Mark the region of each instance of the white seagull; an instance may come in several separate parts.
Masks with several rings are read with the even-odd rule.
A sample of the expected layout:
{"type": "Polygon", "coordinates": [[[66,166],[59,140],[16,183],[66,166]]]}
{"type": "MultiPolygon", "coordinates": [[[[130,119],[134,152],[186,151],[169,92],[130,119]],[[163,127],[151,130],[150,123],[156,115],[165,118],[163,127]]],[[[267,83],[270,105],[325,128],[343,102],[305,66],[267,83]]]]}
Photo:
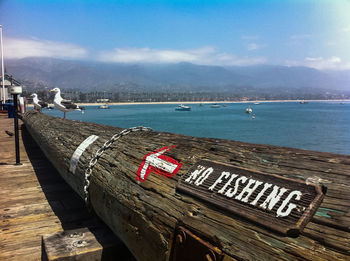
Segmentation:
{"type": "Polygon", "coordinates": [[[30,97],[33,97],[34,108],[39,111],[41,111],[42,108],[46,108],[48,107],[48,103],[43,101],[39,100],[37,95],[38,94],[34,93],[30,95],[32,96],[30,97]]]}
{"type": "Polygon", "coordinates": [[[85,109],[84,107],[80,107],[69,100],[66,100],[61,97],[61,92],[59,88],[55,88],[49,91],[55,93],[54,100],[54,105],[60,110],[64,112],[64,118],[66,118],[66,112],[68,112],[76,110],[82,111],[82,113],[84,113],[83,110],[85,109]]]}

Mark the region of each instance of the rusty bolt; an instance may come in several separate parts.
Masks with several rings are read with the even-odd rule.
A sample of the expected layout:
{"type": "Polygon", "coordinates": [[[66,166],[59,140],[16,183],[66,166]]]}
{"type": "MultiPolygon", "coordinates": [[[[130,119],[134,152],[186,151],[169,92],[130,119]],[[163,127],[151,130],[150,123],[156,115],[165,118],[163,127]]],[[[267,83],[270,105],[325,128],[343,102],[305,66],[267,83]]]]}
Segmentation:
{"type": "Polygon", "coordinates": [[[183,238],[179,233],[176,238],[176,239],[177,244],[182,244],[183,242],[183,238]]]}
{"type": "Polygon", "coordinates": [[[176,237],[176,241],[177,245],[183,245],[185,243],[186,239],[186,235],[184,231],[182,230],[180,230],[177,235],[176,237]]]}
{"type": "Polygon", "coordinates": [[[209,250],[209,251],[205,256],[206,260],[209,261],[216,261],[216,257],[215,253],[211,250],[209,250]]]}
{"type": "Polygon", "coordinates": [[[77,248],[84,247],[88,244],[87,243],[85,240],[80,240],[73,242],[72,246],[77,248]]]}

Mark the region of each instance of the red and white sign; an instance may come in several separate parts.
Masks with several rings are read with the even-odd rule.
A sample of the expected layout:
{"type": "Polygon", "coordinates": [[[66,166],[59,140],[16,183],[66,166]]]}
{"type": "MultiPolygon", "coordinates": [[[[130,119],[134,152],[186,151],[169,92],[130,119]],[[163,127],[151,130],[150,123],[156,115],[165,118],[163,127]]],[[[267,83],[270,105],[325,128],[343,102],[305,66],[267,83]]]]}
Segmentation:
{"type": "Polygon", "coordinates": [[[149,174],[153,172],[159,175],[162,175],[166,177],[173,177],[181,168],[183,164],[168,156],[162,155],[170,150],[176,147],[176,145],[172,146],[168,146],[157,150],[146,155],[143,159],[143,161],[138,170],[137,175],[137,180],[144,182],[149,174]]]}

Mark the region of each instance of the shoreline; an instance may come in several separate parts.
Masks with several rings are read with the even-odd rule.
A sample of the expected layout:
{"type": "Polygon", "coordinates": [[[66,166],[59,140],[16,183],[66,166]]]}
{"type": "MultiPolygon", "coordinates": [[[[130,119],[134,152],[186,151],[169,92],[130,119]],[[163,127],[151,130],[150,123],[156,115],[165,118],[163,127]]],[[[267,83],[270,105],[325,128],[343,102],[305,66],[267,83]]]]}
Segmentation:
{"type": "MultiPolygon", "coordinates": [[[[214,103],[223,104],[237,104],[241,103],[244,104],[265,103],[277,103],[298,102],[302,102],[300,101],[307,102],[350,102],[350,99],[336,99],[334,100],[263,100],[241,101],[185,101],[163,102],[120,102],[98,103],[76,103],[77,105],[84,106],[98,106],[102,105],[107,104],[111,106],[118,105],[156,105],[175,104],[173,105],[184,104],[216,104],[214,103]]],[[[33,106],[33,104],[28,104],[28,106],[33,106]]],[[[54,106],[54,105],[50,103],[49,106],[54,106]]]]}
{"type": "Polygon", "coordinates": [[[309,102],[350,102],[350,99],[346,99],[344,100],[264,100],[242,101],[186,101],[164,102],[121,102],[99,103],[76,103],[77,105],[88,106],[97,106],[105,104],[112,105],[155,105],[160,104],[158,105],[172,104],[176,105],[181,104],[212,104],[216,103],[221,104],[237,104],[241,103],[245,104],[256,103],[272,103],[277,102],[275,103],[294,102],[302,102],[300,101],[309,102]]]}

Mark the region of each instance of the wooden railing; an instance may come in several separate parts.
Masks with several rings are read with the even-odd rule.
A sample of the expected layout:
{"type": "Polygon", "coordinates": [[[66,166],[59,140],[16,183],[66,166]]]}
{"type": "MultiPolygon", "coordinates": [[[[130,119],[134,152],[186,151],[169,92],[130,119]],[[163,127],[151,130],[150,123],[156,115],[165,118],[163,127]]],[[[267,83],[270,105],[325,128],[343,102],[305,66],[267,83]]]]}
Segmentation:
{"type": "MultiPolygon", "coordinates": [[[[110,147],[104,149],[93,166],[88,190],[91,207],[112,230],[122,239],[138,260],[175,260],[175,256],[182,256],[173,252],[180,251],[177,244],[183,244],[184,237],[174,235],[180,226],[190,230],[199,237],[217,246],[219,259],[256,260],[294,260],[298,259],[317,260],[344,260],[350,258],[350,156],[265,145],[259,145],[219,139],[199,138],[168,133],[148,131],[138,131],[129,133],[110,143],[110,147]],[[279,222],[283,223],[287,215],[296,216],[308,211],[308,215],[296,234],[288,234],[278,231],[279,222]],[[256,191],[246,203],[239,195],[243,188],[251,189],[255,183],[262,190],[266,183],[271,184],[259,201],[254,205],[252,200],[258,198],[256,191]],[[314,204],[311,199],[303,206],[290,205],[299,203],[297,191],[303,196],[310,186],[319,188],[319,202],[314,204]],[[251,212],[248,216],[239,209],[235,212],[228,209],[230,202],[242,204],[251,212]],[[237,182],[238,190],[234,197],[229,197],[228,189],[233,194],[235,183],[232,173],[246,177],[237,182]],[[202,182],[199,178],[203,179],[221,168],[216,178],[209,183],[202,182]],[[273,225],[269,226],[268,216],[265,223],[260,220],[262,215],[268,215],[271,207],[273,225]],[[179,183],[193,184],[193,193],[184,191],[179,183]],[[276,185],[276,193],[282,194],[275,206],[269,205],[278,197],[271,192],[276,185]],[[202,186],[204,193],[211,193],[207,200],[196,190],[202,186]],[[221,200],[218,204],[212,204],[209,198],[221,200]],[[254,178],[249,187],[245,185],[254,178]],[[287,214],[289,205],[292,210],[287,214]],[[281,192],[285,186],[286,193],[281,192]],[[224,171],[231,173],[223,175],[224,171]],[[230,177],[232,182],[228,184],[230,177]]],[[[121,128],[57,118],[35,112],[28,112],[22,117],[27,129],[62,176],[79,195],[84,198],[85,174],[90,161],[99,149],[114,135],[121,132],[121,128]]],[[[210,260],[210,255],[203,253],[203,260],[210,260]]]]}

